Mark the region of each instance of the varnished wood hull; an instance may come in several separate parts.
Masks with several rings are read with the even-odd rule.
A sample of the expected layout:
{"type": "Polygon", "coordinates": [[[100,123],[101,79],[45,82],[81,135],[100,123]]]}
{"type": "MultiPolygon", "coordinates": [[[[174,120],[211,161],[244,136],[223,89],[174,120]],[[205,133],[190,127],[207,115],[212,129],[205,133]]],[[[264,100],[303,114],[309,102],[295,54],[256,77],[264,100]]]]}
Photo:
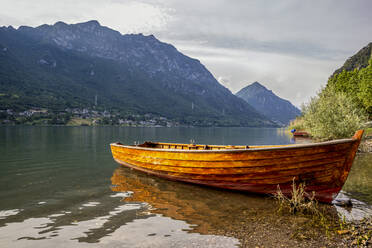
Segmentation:
{"type": "Polygon", "coordinates": [[[314,191],[318,200],[330,203],[341,189],[347,178],[363,133],[362,129],[356,133],[353,138],[319,143],[297,145],[252,147],[236,149],[225,148],[225,149],[216,150],[209,148],[211,150],[184,150],[183,145],[169,144],[172,149],[164,149],[136,146],[127,146],[116,143],[111,144],[111,150],[115,161],[131,168],[168,179],[222,188],[267,194],[276,193],[278,184],[284,194],[289,195],[291,191],[293,177],[296,182],[306,182],[306,191],[310,193],[314,191]]]}

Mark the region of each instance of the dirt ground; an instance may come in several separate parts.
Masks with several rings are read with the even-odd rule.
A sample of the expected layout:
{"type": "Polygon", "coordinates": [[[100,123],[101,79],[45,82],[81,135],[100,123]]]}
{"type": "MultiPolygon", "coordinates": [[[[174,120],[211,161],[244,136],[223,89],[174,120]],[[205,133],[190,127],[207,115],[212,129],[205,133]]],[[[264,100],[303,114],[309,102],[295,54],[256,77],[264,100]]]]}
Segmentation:
{"type": "MultiPolygon", "coordinates": [[[[231,236],[239,239],[241,243],[241,247],[252,247],[254,248],[273,247],[354,247],[372,247],[370,236],[362,246],[362,239],[358,236],[362,235],[371,234],[372,230],[372,224],[371,220],[365,221],[358,224],[351,224],[341,227],[335,215],[335,222],[330,221],[326,225],[319,220],[315,220],[310,216],[273,213],[262,215],[262,213],[255,216],[254,213],[250,213],[245,216],[243,215],[241,219],[231,223],[220,229],[218,234],[227,236],[231,236]],[[358,237],[360,239],[359,246],[357,242],[358,237]],[[256,225],[251,225],[253,221],[256,225]]],[[[331,211],[332,213],[332,206],[326,206],[331,211]]]]}

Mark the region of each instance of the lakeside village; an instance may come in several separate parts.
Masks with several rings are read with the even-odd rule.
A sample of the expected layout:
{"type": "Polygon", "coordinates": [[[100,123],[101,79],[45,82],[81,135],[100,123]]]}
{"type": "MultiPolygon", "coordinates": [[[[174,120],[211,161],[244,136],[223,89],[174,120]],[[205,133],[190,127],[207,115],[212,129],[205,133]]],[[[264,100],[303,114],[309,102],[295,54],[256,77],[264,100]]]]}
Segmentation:
{"type": "Polygon", "coordinates": [[[108,110],[102,111],[93,110],[85,108],[81,109],[74,108],[74,109],[67,108],[63,111],[54,111],[46,109],[31,109],[19,112],[10,109],[0,110],[0,125],[14,125],[18,124],[31,125],[59,125],[82,126],[107,125],[115,125],[141,127],[170,127],[179,126],[179,123],[161,116],[157,116],[148,113],[143,115],[134,114],[132,115],[128,115],[124,117],[116,113],[110,113],[108,110]]]}

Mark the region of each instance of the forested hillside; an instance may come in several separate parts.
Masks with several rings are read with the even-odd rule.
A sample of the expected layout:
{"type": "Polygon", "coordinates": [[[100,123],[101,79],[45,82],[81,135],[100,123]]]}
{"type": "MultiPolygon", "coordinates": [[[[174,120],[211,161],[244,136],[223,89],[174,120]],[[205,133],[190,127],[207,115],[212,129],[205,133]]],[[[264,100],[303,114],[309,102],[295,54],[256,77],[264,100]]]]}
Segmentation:
{"type": "Polygon", "coordinates": [[[345,62],[344,66],[339,69],[329,78],[327,86],[328,87],[332,86],[337,91],[346,93],[349,96],[362,108],[372,117],[372,49],[372,42],[356,54],[350,58],[345,62]]]}
{"type": "Polygon", "coordinates": [[[124,120],[136,116],[154,116],[160,118],[166,118],[185,125],[225,126],[269,126],[274,125],[245,102],[231,93],[227,88],[223,87],[199,61],[185,56],[171,45],[161,42],[151,35],[123,35],[116,31],[102,26],[96,21],[90,21],[85,23],[67,24],[60,22],[53,25],[43,25],[35,28],[23,27],[16,29],[9,27],[0,27],[0,110],[15,113],[32,109],[46,109],[50,112],[63,112],[67,109],[79,109],[76,111],[106,111],[124,120]]]}

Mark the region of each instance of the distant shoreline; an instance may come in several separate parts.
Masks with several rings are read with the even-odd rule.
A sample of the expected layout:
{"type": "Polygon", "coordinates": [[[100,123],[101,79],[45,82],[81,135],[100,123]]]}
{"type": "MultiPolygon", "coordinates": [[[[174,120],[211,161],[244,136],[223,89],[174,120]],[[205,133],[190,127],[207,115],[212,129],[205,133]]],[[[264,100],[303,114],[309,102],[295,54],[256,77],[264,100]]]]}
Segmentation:
{"type": "Polygon", "coordinates": [[[188,125],[167,126],[153,125],[155,126],[138,125],[134,125],[130,126],[126,125],[117,125],[105,124],[83,125],[74,125],[52,124],[34,124],[36,125],[28,124],[0,124],[0,127],[10,127],[23,126],[32,127],[30,126],[37,127],[111,127],[109,126],[116,127],[138,127],[159,128],[172,128],[176,127],[197,128],[264,128],[275,128],[280,129],[286,127],[274,126],[202,126],[194,125],[196,126],[188,125]]]}

